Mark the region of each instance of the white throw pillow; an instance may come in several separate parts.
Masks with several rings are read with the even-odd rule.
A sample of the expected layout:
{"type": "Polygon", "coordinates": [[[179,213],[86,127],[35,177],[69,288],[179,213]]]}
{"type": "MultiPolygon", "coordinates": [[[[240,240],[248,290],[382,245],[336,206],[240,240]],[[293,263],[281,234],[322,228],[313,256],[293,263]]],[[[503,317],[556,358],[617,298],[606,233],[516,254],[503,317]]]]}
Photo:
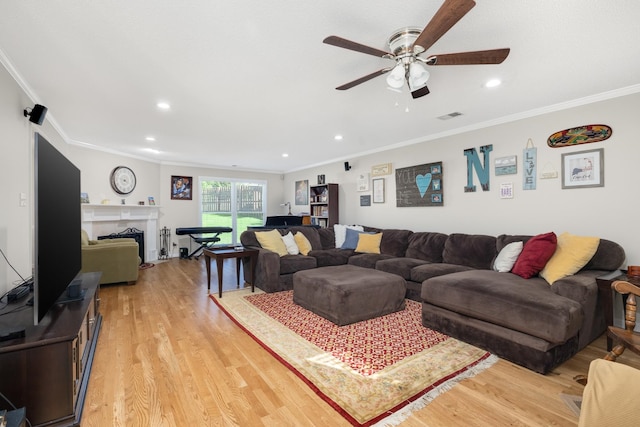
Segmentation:
{"type": "Polygon", "coordinates": [[[493,267],[495,271],[502,272],[510,272],[523,249],[523,241],[513,242],[507,245],[503,248],[495,259],[493,267]]]}
{"type": "Polygon", "coordinates": [[[363,227],[356,225],[352,226],[350,225],[334,224],[335,244],[335,248],[341,248],[345,240],[346,236],[346,229],[348,228],[359,231],[364,231],[363,227]]]}
{"type": "Polygon", "coordinates": [[[282,239],[286,247],[288,253],[292,255],[296,255],[299,254],[299,249],[295,241],[294,235],[290,232],[287,234],[282,236],[282,239]]]}

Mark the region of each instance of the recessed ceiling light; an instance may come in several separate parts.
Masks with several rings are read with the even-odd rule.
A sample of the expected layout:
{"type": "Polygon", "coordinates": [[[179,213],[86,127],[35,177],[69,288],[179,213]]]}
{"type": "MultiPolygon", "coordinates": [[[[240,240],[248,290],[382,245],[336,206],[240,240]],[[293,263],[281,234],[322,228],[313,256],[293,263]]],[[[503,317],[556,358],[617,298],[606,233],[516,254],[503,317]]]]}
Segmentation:
{"type": "Polygon", "coordinates": [[[144,139],[146,139],[146,141],[150,141],[151,142],[156,141],[156,138],[152,136],[148,136],[144,139]]]}
{"type": "Polygon", "coordinates": [[[334,138],[337,141],[339,141],[343,139],[343,136],[338,134],[339,135],[335,135],[334,138]]]}
{"type": "Polygon", "coordinates": [[[283,153],[282,156],[283,157],[285,158],[289,156],[287,153],[283,153]]]}
{"type": "Polygon", "coordinates": [[[167,102],[158,102],[157,105],[158,108],[164,110],[169,110],[170,108],[170,104],[167,102]]]}
{"type": "Polygon", "coordinates": [[[496,87],[500,85],[501,84],[501,80],[497,79],[491,79],[485,83],[485,87],[490,88],[496,87]]]}

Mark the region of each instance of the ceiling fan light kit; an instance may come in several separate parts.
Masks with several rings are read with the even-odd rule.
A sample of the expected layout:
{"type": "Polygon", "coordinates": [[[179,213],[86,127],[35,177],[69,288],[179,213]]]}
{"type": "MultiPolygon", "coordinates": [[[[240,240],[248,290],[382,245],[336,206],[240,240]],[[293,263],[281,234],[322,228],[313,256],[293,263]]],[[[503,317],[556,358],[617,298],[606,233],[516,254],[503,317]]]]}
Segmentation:
{"type": "Polygon", "coordinates": [[[400,64],[394,67],[387,77],[386,81],[389,86],[396,89],[400,89],[404,84],[405,70],[404,65],[400,64]]]}
{"type": "Polygon", "coordinates": [[[475,6],[475,0],[445,0],[431,20],[422,31],[419,27],[404,27],[394,32],[387,41],[390,53],[336,36],[330,36],[324,39],[323,43],[395,61],[394,67],[384,68],[336,88],[340,90],[346,90],[379,76],[388,73],[386,80],[388,86],[393,89],[401,89],[406,82],[414,99],[421,97],[429,93],[426,84],[430,76],[427,66],[458,65],[501,64],[511,52],[509,48],[438,55],[431,55],[426,58],[418,56],[429,49],[429,48],[475,6]]]}

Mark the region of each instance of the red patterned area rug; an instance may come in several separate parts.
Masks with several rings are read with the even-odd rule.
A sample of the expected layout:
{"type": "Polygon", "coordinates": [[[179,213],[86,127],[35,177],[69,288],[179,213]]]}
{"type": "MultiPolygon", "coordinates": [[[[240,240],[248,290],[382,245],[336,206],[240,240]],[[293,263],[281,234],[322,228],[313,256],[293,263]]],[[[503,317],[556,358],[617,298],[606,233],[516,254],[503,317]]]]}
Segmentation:
{"type": "Polygon", "coordinates": [[[497,361],[497,357],[485,351],[424,327],[421,323],[421,304],[408,299],[405,310],[377,318],[341,327],[293,303],[293,291],[266,294],[258,290],[252,294],[248,288],[224,293],[222,298],[210,295],[226,314],[275,357],[296,374],[354,426],[393,426],[402,422],[414,411],[425,406],[440,394],[448,390],[463,379],[472,377],[497,361]]]}

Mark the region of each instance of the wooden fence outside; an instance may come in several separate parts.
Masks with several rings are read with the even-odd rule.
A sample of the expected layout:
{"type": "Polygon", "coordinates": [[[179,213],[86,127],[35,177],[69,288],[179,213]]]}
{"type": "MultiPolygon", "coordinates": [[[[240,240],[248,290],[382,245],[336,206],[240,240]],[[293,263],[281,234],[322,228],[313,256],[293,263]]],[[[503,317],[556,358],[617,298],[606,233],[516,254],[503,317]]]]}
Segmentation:
{"type": "MultiPolygon", "coordinates": [[[[202,192],[202,213],[231,213],[231,195],[232,187],[230,186],[220,186],[205,188],[202,192]]],[[[263,187],[259,185],[236,185],[236,213],[263,213],[263,187]]]]}

